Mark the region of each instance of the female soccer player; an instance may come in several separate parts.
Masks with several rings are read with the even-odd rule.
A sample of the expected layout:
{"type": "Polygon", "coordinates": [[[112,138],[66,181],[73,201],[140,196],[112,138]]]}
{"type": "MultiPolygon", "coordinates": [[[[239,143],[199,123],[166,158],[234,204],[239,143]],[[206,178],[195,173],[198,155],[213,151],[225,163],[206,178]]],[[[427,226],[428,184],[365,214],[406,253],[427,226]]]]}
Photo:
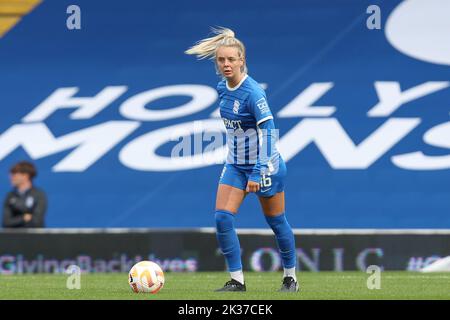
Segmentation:
{"type": "Polygon", "coordinates": [[[240,244],[234,225],[235,216],[241,204],[248,193],[256,193],[258,197],[267,222],[274,232],[284,268],[283,282],[280,291],[287,292],[297,292],[299,288],[295,273],[296,257],[294,235],[285,215],[284,180],[286,173],[286,166],[275,145],[277,135],[272,114],[267,102],[265,93],[258,83],[247,74],[245,48],[242,42],[236,38],[233,31],[227,28],[212,29],[215,36],[201,40],[184,53],[194,55],[200,59],[207,58],[214,60],[217,73],[223,76],[217,87],[219,98],[220,113],[227,130],[227,141],[229,152],[220,179],[217,193],[215,215],[218,243],[226,260],[231,279],[219,291],[246,291],[241,260],[240,244]]]}

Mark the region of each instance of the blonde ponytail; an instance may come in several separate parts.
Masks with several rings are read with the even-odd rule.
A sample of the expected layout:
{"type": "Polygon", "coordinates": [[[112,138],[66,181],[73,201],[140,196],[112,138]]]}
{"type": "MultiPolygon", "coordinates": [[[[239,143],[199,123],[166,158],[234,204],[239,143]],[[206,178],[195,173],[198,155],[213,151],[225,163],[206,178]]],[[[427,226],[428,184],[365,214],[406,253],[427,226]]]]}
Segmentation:
{"type": "Polygon", "coordinates": [[[215,36],[203,39],[199,41],[192,47],[185,51],[186,54],[192,55],[196,55],[198,59],[203,59],[208,58],[212,60],[216,60],[216,52],[219,47],[224,46],[237,47],[239,56],[244,59],[244,64],[241,71],[247,74],[247,68],[245,62],[245,48],[242,42],[235,37],[235,33],[231,29],[222,27],[212,28],[211,29],[215,36]]]}

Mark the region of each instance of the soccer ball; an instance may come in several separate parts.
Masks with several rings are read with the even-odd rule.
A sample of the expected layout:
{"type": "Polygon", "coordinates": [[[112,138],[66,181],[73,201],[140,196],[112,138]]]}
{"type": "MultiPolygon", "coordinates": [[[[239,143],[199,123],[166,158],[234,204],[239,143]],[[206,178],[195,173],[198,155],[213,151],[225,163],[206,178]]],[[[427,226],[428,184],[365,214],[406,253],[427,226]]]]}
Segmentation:
{"type": "Polygon", "coordinates": [[[130,286],[135,293],[150,293],[154,294],[158,292],[163,286],[165,281],[164,274],[162,270],[159,265],[151,261],[142,261],[135,264],[131,269],[129,273],[128,281],[130,286]]]}

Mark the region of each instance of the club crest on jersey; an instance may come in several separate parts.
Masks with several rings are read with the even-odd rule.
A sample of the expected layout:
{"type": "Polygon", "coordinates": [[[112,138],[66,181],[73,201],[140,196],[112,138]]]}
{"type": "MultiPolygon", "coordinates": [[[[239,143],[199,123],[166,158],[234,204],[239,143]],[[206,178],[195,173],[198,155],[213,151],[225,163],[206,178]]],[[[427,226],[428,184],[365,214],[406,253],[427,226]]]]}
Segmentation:
{"type": "Polygon", "coordinates": [[[238,114],[240,104],[238,100],[235,100],[233,106],[233,112],[236,114],[238,114]]]}

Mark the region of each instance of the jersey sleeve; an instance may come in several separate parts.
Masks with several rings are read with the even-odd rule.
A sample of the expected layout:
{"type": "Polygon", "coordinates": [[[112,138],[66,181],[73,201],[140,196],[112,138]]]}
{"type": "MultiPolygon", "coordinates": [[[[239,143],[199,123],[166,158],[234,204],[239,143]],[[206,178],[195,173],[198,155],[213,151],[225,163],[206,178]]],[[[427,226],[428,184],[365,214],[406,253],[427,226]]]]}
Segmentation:
{"type": "Polygon", "coordinates": [[[278,169],[278,152],[276,148],[276,144],[278,137],[273,119],[269,119],[269,120],[262,122],[258,127],[259,134],[260,138],[260,145],[258,155],[257,162],[253,168],[249,180],[259,183],[262,175],[271,174],[275,168],[278,169]]]}
{"type": "Polygon", "coordinates": [[[36,193],[35,197],[36,201],[36,204],[32,210],[32,220],[28,222],[27,227],[41,227],[41,228],[45,226],[45,216],[47,208],[47,199],[46,195],[42,190],[38,190],[36,193]]]}
{"type": "Polygon", "coordinates": [[[249,109],[250,113],[252,113],[256,120],[256,124],[258,125],[265,121],[273,118],[273,116],[267,101],[266,95],[265,95],[264,91],[257,91],[250,94],[249,101],[249,109]]]}

